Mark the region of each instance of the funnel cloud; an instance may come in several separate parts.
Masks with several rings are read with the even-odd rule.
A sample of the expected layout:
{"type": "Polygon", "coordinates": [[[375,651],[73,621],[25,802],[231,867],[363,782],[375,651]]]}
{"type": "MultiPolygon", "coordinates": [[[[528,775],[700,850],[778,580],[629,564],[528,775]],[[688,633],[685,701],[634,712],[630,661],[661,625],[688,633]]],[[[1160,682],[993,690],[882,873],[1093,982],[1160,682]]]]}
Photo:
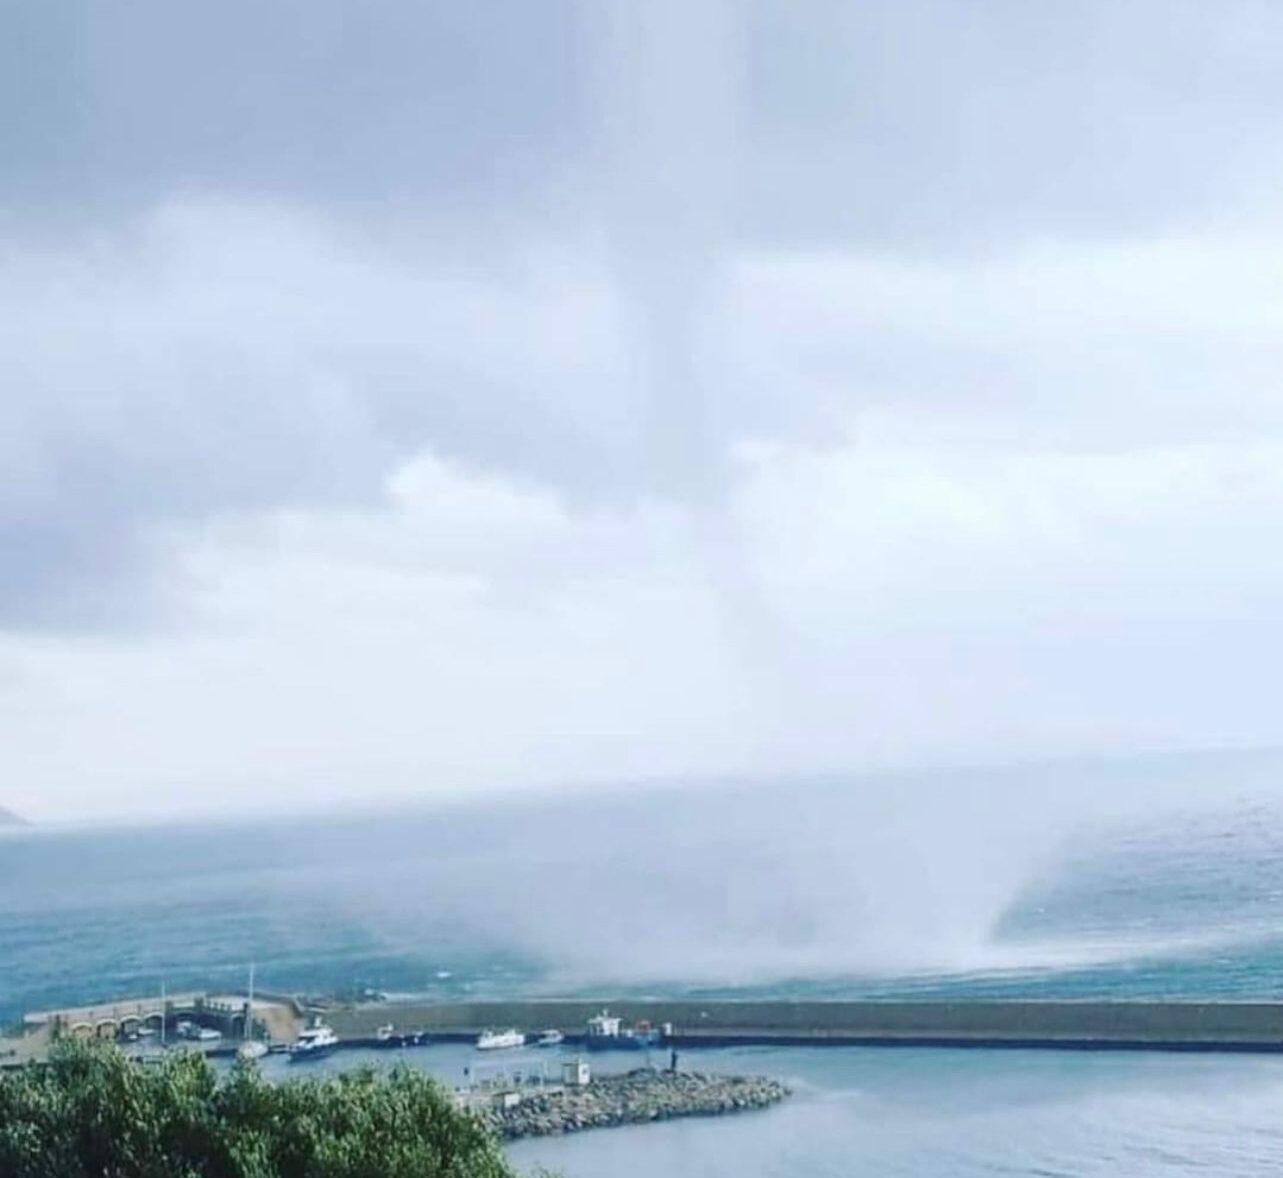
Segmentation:
{"type": "Polygon", "coordinates": [[[0,16],[0,85],[13,117],[0,134],[0,801],[37,820],[161,816],[647,781],[812,775],[1080,754],[1277,745],[1273,682],[1282,632],[1283,414],[1278,340],[1283,14],[1253,0],[1097,3],[672,3],[309,1],[208,7],[83,2],[9,7],[0,16]]]}

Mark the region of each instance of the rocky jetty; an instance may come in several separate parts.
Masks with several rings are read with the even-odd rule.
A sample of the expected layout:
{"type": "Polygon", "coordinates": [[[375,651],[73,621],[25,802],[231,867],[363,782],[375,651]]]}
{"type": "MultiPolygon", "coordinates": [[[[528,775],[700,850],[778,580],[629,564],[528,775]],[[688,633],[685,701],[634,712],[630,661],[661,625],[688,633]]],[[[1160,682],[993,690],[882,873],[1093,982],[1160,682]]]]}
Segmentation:
{"type": "Polygon", "coordinates": [[[719,1115],[768,1107],[790,1095],[788,1087],[770,1078],[638,1069],[625,1074],[600,1077],[586,1085],[528,1094],[512,1107],[487,1109],[482,1115],[487,1124],[504,1139],[549,1135],[583,1130],[659,1121],[679,1117],[719,1115]]]}

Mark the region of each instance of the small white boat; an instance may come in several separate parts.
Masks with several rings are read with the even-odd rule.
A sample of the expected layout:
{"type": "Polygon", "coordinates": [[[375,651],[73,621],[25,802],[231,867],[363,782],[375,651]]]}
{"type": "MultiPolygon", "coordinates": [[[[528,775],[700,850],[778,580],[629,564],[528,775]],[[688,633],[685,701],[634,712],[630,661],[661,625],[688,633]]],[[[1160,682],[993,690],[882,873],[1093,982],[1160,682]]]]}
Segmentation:
{"type": "Polygon", "coordinates": [[[318,1023],[301,1031],[297,1039],[289,1051],[291,1062],[299,1062],[322,1057],[331,1053],[339,1044],[339,1039],[333,1030],[325,1023],[318,1023]]]}
{"type": "Polygon", "coordinates": [[[563,1032],[558,1029],[550,1028],[542,1032],[536,1042],[536,1046],[542,1048],[558,1046],[564,1042],[565,1036],[563,1032]]]}
{"type": "Polygon", "coordinates": [[[236,1055],[239,1059],[248,1061],[258,1059],[268,1054],[269,1048],[267,1044],[260,1040],[245,1040],[237,1049],[236,1055]]]}
{"type": "Polygon", "coordinates": [[[502,1030],[484,1030],[475,1042],[478,1050],[493,1050],[520,1047],[525,1044],[525,1035],[513,1028],[502,1030]]]}

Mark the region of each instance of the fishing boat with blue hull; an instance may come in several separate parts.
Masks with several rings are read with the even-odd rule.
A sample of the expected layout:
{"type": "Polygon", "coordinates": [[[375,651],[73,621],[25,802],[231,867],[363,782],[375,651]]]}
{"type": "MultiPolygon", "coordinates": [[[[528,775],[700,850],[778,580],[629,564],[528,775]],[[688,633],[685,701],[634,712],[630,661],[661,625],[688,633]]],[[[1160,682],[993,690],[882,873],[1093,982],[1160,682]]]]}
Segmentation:
{"type": "Polygon", "coordinates": [[[610,1015],[604,1008],[601,1013],[588,1020],[584,1043],[589,1050],[643,1050],[662,1045],[664,1039],[663,1031],[644,1019],[631,1026],[625,1026],[619,1016],[610,1015]]]}

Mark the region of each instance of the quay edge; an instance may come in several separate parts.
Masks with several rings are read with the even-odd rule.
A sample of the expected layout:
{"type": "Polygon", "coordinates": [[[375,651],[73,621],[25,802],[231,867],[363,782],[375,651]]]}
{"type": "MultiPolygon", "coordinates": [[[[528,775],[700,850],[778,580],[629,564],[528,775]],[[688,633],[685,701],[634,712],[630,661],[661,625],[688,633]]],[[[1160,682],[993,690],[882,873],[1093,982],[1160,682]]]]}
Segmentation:
{"type": "Polygon", "coordinates": [[[343,1039],[368,1038],[382,1022],[425,1030],[438,1039],[464,1040],[491,1026],[514,1026],[531,1031],[557,1027],[574,1043],[587,1019],[605,1006],[628,1021],[647,1019],[657,1025],[672,1023],[674,1046],[778,1045],[783,1046],[895,1046],[1271,1052],[1283,1050],[1283,1003],[1203,1001],[765,1001],[675,1001],[610,998],[436,1003],[395,1002],[333,1008],[326,1017],[343,1039]]]}
{"type": "MultiPolygon", "coordinates": [[[[434,1041],[469,1042],[487,1027],[517,1027],[530,1034],[556,1027],[572,1047],[582,1041],[587,1019],[606,1007],[629,1023],[644,1020],[673,1028],[667,1042],[678,1049],[736,1045],[1026,1049],[1283,1053],[1283,1002],[1201,1001],[906,1000],[806,1001],[673,1000],[622,998],[420,1002],[313,1003],[276,996],[255,1000],[255,1021],[271,1022],[270,1035],[275,1042],[289,1042],[309,1011],[321,1013],[347,1047],[375,1046],[377,1028],[391,1022],[399,1031],[423,1031],[434,1041]]],[[[23,1035],[0,1041],[0,1069],[45,1056],[57,1027],[84,1026],[85,1010],[29,1015],[23,1035]]],[[[119,1020],[131,1002],[124,1000],[92,1009],[91,1013],[119,1020]]],[[[241,1009],[241,1004],[224,998],[215,1004],[224,1013],[241,1009]]],[[[235,1042],[225,1041],[210,1053],[227,1053],[235,1042]]]]}

